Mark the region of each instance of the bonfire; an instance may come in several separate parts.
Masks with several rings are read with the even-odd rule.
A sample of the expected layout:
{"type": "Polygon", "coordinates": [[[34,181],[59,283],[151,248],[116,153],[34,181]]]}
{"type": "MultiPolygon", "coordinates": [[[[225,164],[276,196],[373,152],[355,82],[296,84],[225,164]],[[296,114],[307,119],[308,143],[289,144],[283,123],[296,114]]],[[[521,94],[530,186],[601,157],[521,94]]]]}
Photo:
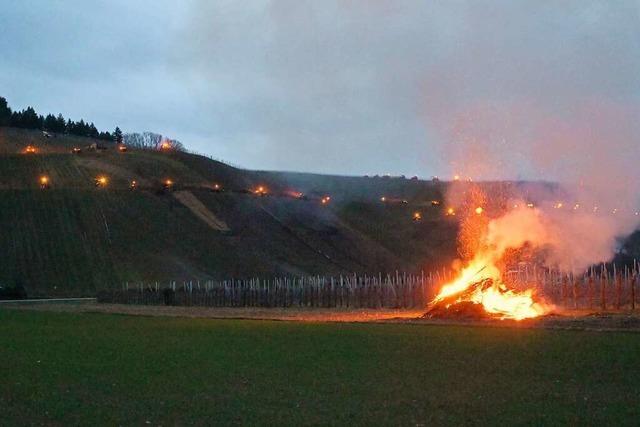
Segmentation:
{"type": "Polygon", "coordinates": [[[499,270],[494,266],[489,264],[482,266],[481,262],[475,261],[463,270],[456,280],[443,286],[439,293],[429,305],[424,317],[439,318],[491,318],[521,320],[541,316],[548,313],[551,307],[536,297],[534,288],[529,288],[522,291],[511,289],[501,280],[499,270]]]}
{"type": "MultiPolygon", "coordinates": [[[[456,279],[442,286],[437,295],[428,305],[425,317],[448,318],[452,317],[509,319],[518,320],[533,318],[547,314],[553,308],[536,295],[535,284],[525,289],[516,288],[503,279],[499,265],[505,265],[505,257],[509,249],[519,249],[532,240],[540,240],[539,236],[546,231],[526,224],[539,224],[537,211],[533,209],[519,209],[509,212],[493,212],[485,209],[488,200],[481,187],[468,184],[459,213],[460,223],[458,240],[460,253],[463,259],[469,260],[456,279]]],[[[449,216],[454,216],[459,211],[452,206],[445,212],[449,216]]]]}

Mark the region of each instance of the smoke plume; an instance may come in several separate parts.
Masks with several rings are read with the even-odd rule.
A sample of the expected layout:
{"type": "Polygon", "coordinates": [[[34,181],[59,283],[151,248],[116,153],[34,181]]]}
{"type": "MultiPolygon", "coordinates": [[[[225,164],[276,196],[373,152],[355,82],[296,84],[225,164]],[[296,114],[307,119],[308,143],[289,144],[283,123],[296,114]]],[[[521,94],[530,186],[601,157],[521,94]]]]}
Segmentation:
{"type": "MultiPolygon", "coordinates": [[[[547,263],[568,270],[580,270],[591,264],[610,260],[614,254],[617,238],[630,234],[638,225],[640,185],[640,151],[637,147],[640,134],[640,59],[628,49],[640,46],[639,9],[638,3],[589,1],[567,2],[560,8],[550,4],[501,2],[486,4],[467,2],[453,13],[465,21],[465,29],[457,33],[459,43],[428,69],[423,80],[425,122],[443,141],[442,157],[449,164],[449,174],[481,180],[538,180],[555,185],[514,186],[505,205],[509,209],[493,213],[485,230],[483,243],[501,250],[528,242],[547,249],[547,263]]],[[[468,186],[452,185],[448,195],[450,203],[460,205],[468,196],[468,186]]],[[[485,186],[488,203],[504,196],[485,186]]]]}
{"type": "MultiPolygon", "coordinates": [[[[592,100],[590,104],[573,106],[569,115],[558,111],[552,116],[542,105],[535,109],[514,105],[499,112],[493,110],[488,114],[478,113],[477,107],[472,118],[466,117],[464,126],[456,126],[454,133],[447,135],[452,140],[450,157],[459,174],[480,177],[508,173],[515,178],[523,171],[535,170],[537,175],[558,185],[531,185],[514,188],[506,205],[509,210],[488,223],[487,243],[502,251],[507,247],[517,247],[526,242],[548,249],[547,264],[569,271],[579,271],[594,263],[605,262],[613,258],[617,240],[633,232],[638,226],[638,196],[640,192],[640,150],[636,150],[638,130],[637,114],[629,105],[614,105],[607,101],[592,100]],[[509,145],[505,141],[518,142],[509,145]]],[[[464,186],[451,186],[449,200],[459,200],[465,197],[464,186]]],[[[497,195],[488,190],[487,199],[495,199],[497,195]]]]}

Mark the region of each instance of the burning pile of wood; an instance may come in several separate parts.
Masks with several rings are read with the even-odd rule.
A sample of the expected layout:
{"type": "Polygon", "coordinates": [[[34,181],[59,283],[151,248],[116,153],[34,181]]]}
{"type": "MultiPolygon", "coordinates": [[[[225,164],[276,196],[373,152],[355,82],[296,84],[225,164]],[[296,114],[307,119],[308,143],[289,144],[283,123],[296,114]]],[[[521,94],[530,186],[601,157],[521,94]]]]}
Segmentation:
{"type": "Polygon", "coordinates": [[[445,286],[441,292],[429,305],[424,317],[433,318],[459,318],[474,319],[487,318],[520,320],[532,318],[547,314],[552,310],[552,306],[539,299],[535,294],[535,289],[531,288],[521,291],[512,290],[498,278],[486,277],[486,276],[476,281],[459,281],[445,286]]]}
{"type": "Polygon", "coordinates": [[[426,312],[422,317],[429,318],[452,318],[475,319],[493,317],[490,313],[486,312],[482,304],[472,301],[474,294],[480,293],[492,287],[494,282],[490,277],[473,283],[460,292],[450,295],[439,300],[435,300],[429,304],[426,312]]]}

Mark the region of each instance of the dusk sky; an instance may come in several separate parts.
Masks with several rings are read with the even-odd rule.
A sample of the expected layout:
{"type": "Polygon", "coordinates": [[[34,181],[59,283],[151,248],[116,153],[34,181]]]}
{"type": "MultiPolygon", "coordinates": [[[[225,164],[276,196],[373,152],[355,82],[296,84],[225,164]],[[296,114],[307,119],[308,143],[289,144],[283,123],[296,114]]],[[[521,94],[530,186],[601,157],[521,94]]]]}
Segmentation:
{"type": "Polygon", "coordinates": [[[481,177],[540,178],[562,174],[567,165],[552,162],[549,147],[563,146],[559,154],[595,155],[590,146],[619,148],[621,156],[636,161],[638,154],[625,155],[638,144],[640,112],[640,1],[625,1],[314,1],[287,0],[273,1],[4,1],[0,18],[0,93],[15,110],[31,105],[41,113],[61,113],[67,117],[92,121],[102,130],[112,130],[117,124],[126,132],[154,131],[183,142],[187,147],[247,168],[346,174],[448,175],[457,172],[481,177]]]}

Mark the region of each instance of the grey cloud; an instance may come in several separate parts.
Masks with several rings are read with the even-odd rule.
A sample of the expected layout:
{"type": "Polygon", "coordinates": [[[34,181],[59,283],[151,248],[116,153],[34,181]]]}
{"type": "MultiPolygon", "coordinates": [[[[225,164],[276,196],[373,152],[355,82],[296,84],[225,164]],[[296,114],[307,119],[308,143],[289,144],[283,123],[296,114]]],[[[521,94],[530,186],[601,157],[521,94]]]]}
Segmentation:
{"type": "MultiPolygon", "coordinates": [[[[173,137],[196,149],[247,167],[353,174],[370,173],[449,174],[458,169],[484,177],[563,177],[562,167],[545,165],[531,157],[544,158],[531,140],[568,132],[588,118],[597,142],[603,139],[637,139],[639,130],[633,125],[640,101],[639,8],[637,1],[429,1],[258,1],[246,2],[193,0],[185,2],[13,2],[0,19],[7,35],[0,42],[0,86],[11,103],[88,118],[105,128],[117,124],[129,131],[153,130],[173,137]],[[614,130],[593,110],[620,111],[614,130]],[[476,160],[484,158],[489,165],[478,169],[476,160]]],[[[577,136],[587,132],[585,128],[575,130],[577,136]]]]}

